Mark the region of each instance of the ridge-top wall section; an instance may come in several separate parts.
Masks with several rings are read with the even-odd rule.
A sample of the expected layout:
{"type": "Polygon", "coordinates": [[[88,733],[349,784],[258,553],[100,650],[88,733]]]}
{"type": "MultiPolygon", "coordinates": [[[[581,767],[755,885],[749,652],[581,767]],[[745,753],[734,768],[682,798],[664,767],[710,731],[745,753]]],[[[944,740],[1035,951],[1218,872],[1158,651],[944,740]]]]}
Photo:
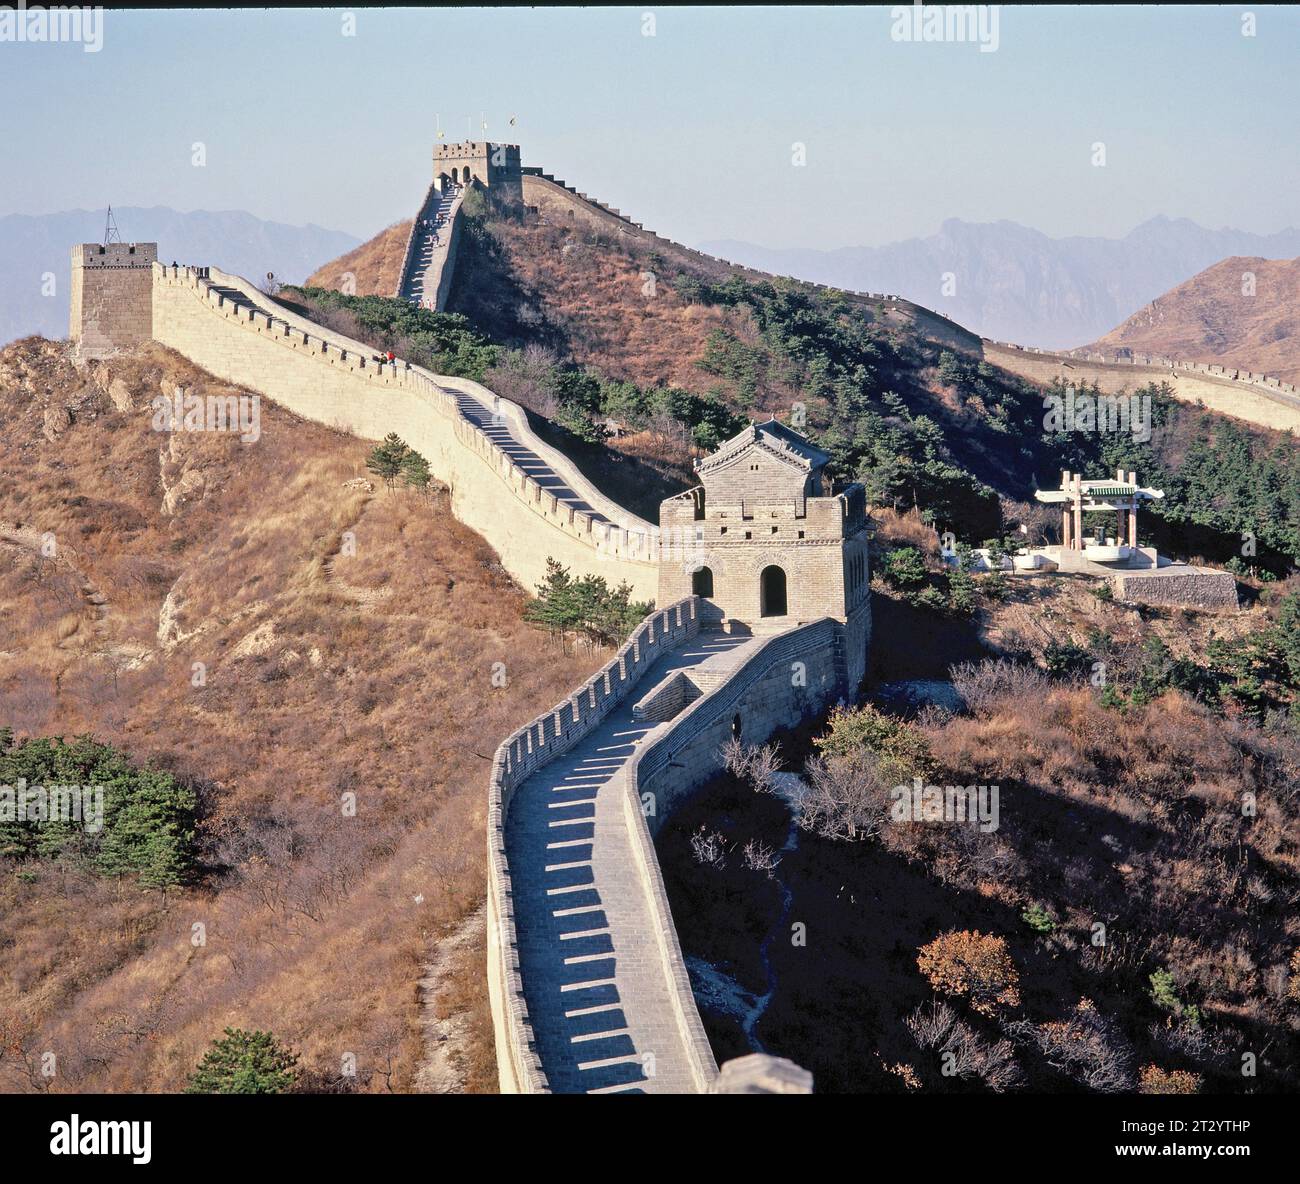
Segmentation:
{"type": "MultiPolygon", "coordinates": [[[[505,569],[529,591],[544,578],[548,556],[578,572],[601,575],[614,584],[627,579],[637,599],[655,599],[658,571],[650,525],[623,512],[615,520],[629,521],[633,530],[611,529],[557,500],[458,411],[454,391],[479,394],[491,402],[491,393],[468,380],[438,377],[416,368],[378,366],[371,360],[372,350],[274,306],[241,279],[218,272],[155,265],[152,296],[153,337],[218,377],[261,393],[301,416],[369,440],[395,432],[427,458],[436,477],[449,485],[454,516],[482,535],[497,552],[505,569]],[[269,321],[267,313],[242,307],[213,290],[210,283],[234,288],[275,310],[269,321]]],[[[555,469],[597,509],[614,511],[614,504],[578,483],[578,474],[555,469]]],[[[528,431],[522,412],[502,399],[501,411],[517,435],[528,431]]],[[[564,459],[526,435],[523,441],[555,466],[564,459]]]]}
{"type": "Polygon", "coordinates": [[[1094,383],[1104,394],[1133,393],[1142,385],[1165,382],[1179,401],[1202,404],[1209,410],[1270,429],[1300,431],[1300,396],[1293,385],[1257,375],[1244,380],[1236,368],[1189,362],[1108,362],[1065,354],[1027,349],[1004,343],[984,341],[983,356],[989,362],[1040,385],[1049,385],[1055,378],[1076,386],[1094,383]]]}
{"type": "MultiPolygon", "coordinates": [[[[578,191],[539,169],[523,169],[522,178],[523,202],[561,225],[581,222],[590,229],[675,257],[712,279],[722,281],[736,274],[753,282],[774,281],[794,283],[822,291],[832,291],[827,285],[806,281],[796,281],[715,257],[685,246],[645,228],[622,212],[578,191]]],[[[977,352],[981,346],[978,336],[935,312],[893,295],[852,292],[844,292],[846,299],[860,307],[884,307],[884,324],[910,325],[931,338],[965,351],[977,352]]]]}

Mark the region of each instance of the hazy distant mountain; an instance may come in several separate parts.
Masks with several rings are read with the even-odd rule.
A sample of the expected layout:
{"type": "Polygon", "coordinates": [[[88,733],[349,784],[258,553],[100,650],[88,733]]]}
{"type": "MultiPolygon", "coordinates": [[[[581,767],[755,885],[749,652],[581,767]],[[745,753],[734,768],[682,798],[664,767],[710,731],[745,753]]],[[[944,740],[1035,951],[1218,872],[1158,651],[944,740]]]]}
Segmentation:
{"type": "MultiPolygon", "coordinates": [[[[312,225],[300,227],[262,220],[244,211],[194,211],[185,213],[164,207],[143,208],[121,207],[113,210],[123,241],[158,241],[160,260],[213,265],[258,281],[269,270],[285,282],[300,282],[319,265],[357,246],[358,237],[312,225]]],[[[44,215],[11,215],[0,217],[0,344],[36,332],[50,338],[65,337],[68,331],[71,246],[78,243],[103,241],[106,212],[76,210],[44,215]],[[43,294],[45,272],[54,275],[54,295],[43,294]]]]}
{"type": "Polygon", "coordinates": [[[1094,347],[1109,354],[1120,348],[1198,361],[1222,363],[1277,377],[1289,382],[1300,381],[1300,258],[1285,261],[1233,256],[1200,273],[1151,302],[1098,341],[1094,347]]]}
{"type": "Polygon", "coordinates": [[[1228,229],[1208,230],[1187,219],[1155,217],[1120,239],[1080,236],[1056,239],[1012,222],[972,223],[956,219],[945,220],[938,234],[876,247],[852,247],[829,251],[770,248],[729,240],[700,243],[702,251],[767,271],[856,290],[898,294],[944,314],[986,337],[1047,348],[1075,347],[1098,338],[1159,295],[1230,255],[1288,259],[1300,254],[1300,228],[1262,235],[1228,229]],[[955,294],[943,295],[945,272],[955,276],[955,294]]]}

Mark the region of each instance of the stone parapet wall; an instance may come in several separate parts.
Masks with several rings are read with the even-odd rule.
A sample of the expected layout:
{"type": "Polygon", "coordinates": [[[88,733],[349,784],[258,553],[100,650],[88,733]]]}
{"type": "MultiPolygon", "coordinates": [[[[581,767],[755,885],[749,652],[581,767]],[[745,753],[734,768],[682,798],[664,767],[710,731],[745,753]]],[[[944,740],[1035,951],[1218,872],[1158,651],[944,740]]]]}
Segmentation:
{"type": "MultiPolygon", "coordinates": [[[[460,235],[460,211],[468,186],[462,186],[457,191],[449,209],[442,245],[435,249],[424,279],[423,290],[426,299],[432,293],[434,311],[445,310],[454,274],[460,235]]],[[[436,179],[431,185],[421,206],[414,219],[408,236],[395,297],[403,298],[413,282],[419,263],[418,252],[422,237],[419,224],[422,219],[432,216],[439,207],[442,196],[436,179]]]]}
{"type": "Polygon", "coordinates": [[[412,221],[404,249],[402,264],[398,274],[398,289],[393,295],[400,298],[408,283],[415,260],[415,253],[419,238],[419,220],[426,216],[432,205],[436,205],[436,198],[439,194],[438,182],[436,178],[430,183],[423,200],[415,217],[412,221]]]}
{"type": "MultiPolygon", "coordinates": [[[[844,695],[843,624],[827,618],[768,638],[715,689],[698,698],[657,731],[630,760],[621,779],[624,816],[638,878],[654,923],[649,934],[660,961],[697,1093],[717,1092],[718,1069],[698,1012],[653,844],[652,829],[661,825],[686,792],[722,770],[721,751],[736,715],[743,717],[745,741],[760,744],[778,727],[791,726],[844,695]],[[649,799],[655,807],[649,820],[643,803],[649,799]]],[[[633,689],[646,670],[664,653],[698,633],[700,600],[693,596],[647,618],[612,661],[559,704],[507,738],[496,752],[489,784],[488,829],[489,885],[489,987],[493,1011],[502,1092],[549,1093],[527,1012],[519,962],[504,829],[513,792],[533,773],[580,741],[633,689]]],[[[646,697],[677,696],[670,677],[646,697]]]]}
{"type": "Polygon", "coordinates": [[[633,706],[633,715],[636,720],[661,721],[673,718],[690,702],[699,697],[700,689],[684,672],[679,671],[662,680],[633,706]]]}
{"type": "Polygon", "coordinates": [[[453,512],[494,546],[509,573],[528,589],[545,578],[546,558],[553,557],[578,573],[603,575],[612,583],[628,580],[638,599],[653,600],[657,595],[656,529],[598,493],[569,460],[532,433],[522,408],[502,398],[497,405],[519,442],[539,455],[596,513],[575,509],[555,497],[458,409],[456,393],[472,394],[492,407],[493,393],[469,380],[437,375],[404,362],[390,365],[373,362],[373,349],[277,306],[245,280],[216,270],[154,265],[152,295],[153,336],[223,379],[263,393],[299,415],[371,440],[394,430],[428,458],[434,474],[450,487],[453,512]],[[233,289],[263,308],[250,309],[222,296],[216,286],[233,289]],[[513,495],[502,499],[502,485],[513,495]],[[599,521],[602,513],[616,524],[599,521]]]}
{"type": "Polygon", "coordinates": [[[503,1092],[550,1092],[535,1050],[531,1026],[527,1015],[516,948],[517,943],[505,839],[505,822],[515,788],[540,768],[579,742],[625,699],[647,669],[665,653],[699,631],[699,598],[691,597],[649,615],[609,662],[560,703],[506,738],[497,749],[489,781],[487,830],[488,880],[489,989],[493,1006],[499,1076],[503,1092]]]}
{"type": "Polygon", "coordinates": [[[446,308],[454,275],[461,230],[461,208],[467,188],[462,188],[456,196],[449,211],[445,247],[438,253],[433,265],[433,275],[426,278],[426,291],[429,287],[429,280],[433,279],[434,307],[439,312],[446,308]]]}
{"type": "MultiPolygon", "coordinates": [[[[844,625],[832,618],[826,618],[777,634],[762,643],[751,657],[714,690],[691,703],[669,726],[641,749],[629,764],[639,803],[643,794],[653,793],[656,807],[650,825],[656,832],[685,794],[720,771],[722,747],[731,736],[734,718],[740,715],[742,740],[747,744],[762,744],[778,727],[791,727],[840,698],[848,696],[844,655],[844,625]]],[[[661,879],[650,887],[663,892],[661,879]]]]}
{"type": "Polygon", "coordinates": [[[756,652],[715,690],[697,699],[631,758],[623,780],[625,820],[642,886],[654,920],[653,937],[668,980],[675,1017],[684,1039],[697,1092],[729,1091],[719,1084],[718,1068],[697,1008],[652,837],[687,792],[722,770],[722,750],[737,715],[746,721],[744,740],[761,744],[778,727],[795,725],[809,713],[821,709],[844,692],[839,623],[828,618],[780,634],[760,644],[756,652]],[[795,687],[790,665],[803,662],[807,686],[795,687]],[[646,801],[653,803],[653,814],[647,817],[646,801]]]}

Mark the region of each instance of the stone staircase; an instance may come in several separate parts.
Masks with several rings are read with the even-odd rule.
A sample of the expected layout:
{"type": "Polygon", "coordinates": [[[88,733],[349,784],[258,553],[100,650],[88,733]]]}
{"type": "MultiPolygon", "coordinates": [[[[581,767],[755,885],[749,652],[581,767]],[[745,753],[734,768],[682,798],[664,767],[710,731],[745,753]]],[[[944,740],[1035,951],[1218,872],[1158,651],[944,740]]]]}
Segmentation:
{"type": "Polygon", "coordinates": [[[433,191],[417,217],[410,254],[404,272],[400,294],[403,299],[422,308],[436,309],[438,289],[449,250],[454,212],[462,193],[462,187],[449,185],[444,192],[433,191]]]}
{"type": "Polygon", "coordinates": [[[747,660],[754,648],[747,642],[777,635],[790,626],[786,624],[749,631],[728,631],[712,628],[701,630],[701,637],[734,638],[737,648],[720,649],[690,667],[689,672],[678,670],[651,684],[648,691],[632,707],[633,718],[638,721],[662,722],[675,718],[692,703],[726,684],[739,666],[747,660]]]}
{"type": "MultiPolygon", "coordinates": [[[[524,999],[543,1073],[551,1093],[696,1092],[689,1048],[671,998],[675,988],[654,948],[655,919],[645,883],[637,871],[636,842],[627,811],[629,762],[661,722],[635,719],[633,706],[625,700],[573,747],[536,771],[516,788],[506,816],[505,841],[524,999]]],[[[716,664],[738,667],[755,649],[749,638],[704,630],[663,655],[642,677],[654,686],[716,664]]]]}
{"type": "Polygon", "coordinates": [[[458,409],[467,420],[479,426],[488,439],[494,443],[523,471],[531,477],[546,491],[572,510],[591,514],[594,524],[615,526],[609,518],[594,507],[570,486],[538,453],[520,441],[511,430],[508,420],[496,412],[495,408],[468,394],[457,392],[455,396],[458,409]]]}

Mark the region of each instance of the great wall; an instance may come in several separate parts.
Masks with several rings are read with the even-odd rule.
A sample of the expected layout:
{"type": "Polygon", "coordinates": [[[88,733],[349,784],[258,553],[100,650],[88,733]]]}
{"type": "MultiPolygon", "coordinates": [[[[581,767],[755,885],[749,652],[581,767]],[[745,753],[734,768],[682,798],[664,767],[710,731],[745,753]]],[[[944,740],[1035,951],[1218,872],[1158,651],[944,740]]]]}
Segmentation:
{"type": "Polygon", "coordinates": [[[1202,405],[1213,411],[1270,429],[1300,431],[1300,394],[1294,384],[1232,367],[1141,354],[1119,355],[1108,361],[1103,355],[1082,350],[1056,353],[987,340],[982,342],[982,357],[993,364],[1041,385],[1057,380],[1077,386],[1094,383],[1104,393],[1115,394],[1151,383],[1165,383],[1179,401],[1202,405]]]}
{"type": "MultiPolygon", "coordinates": [[[[864,677],[871,622],[865,498],[861,486],[832,490],[821,473],[828,458],[796,433],[774,422],[751,426],[699,465],[701,486],[663,504],[658,526],[636,517],[594,489],[570,460],[533,433],[523,409],[474,382],[379,358],[371,348],[298,315],[241,278],[210,267],[159,264],[151,243],[74,249],[71,338],[81,357],[102,356],[152,337],[227,381],[261,393],[301,416],[370,440],[394,431],[426,456],[435,475],[449,487],[452,512],[490,543],[511,575],[528,589],[540,581],[552,556],[577,573],[629,581],[636,596],[659,604],[606,665],[566,698],[501,742],[487,784],[488,975],[501,1089],[508,1092],[785,1092],[811,1089],[807,1074],[776,1058],[750,1057],[716,1066],[684,965],[651,838],[685,793],[717,772],[727,737],[754,742],[856,693],[864,677]]],[[[439,145],[434,180],[407,241],[399,295],[426,306],[445,307],[465,191],[493,187],[552,217],[571,218],[697,262],[712,274],[775,278],[679,247],[537,170],[520,168],[517,148],[498,161],[490,144],[439,145]],[[436,245],[422,222],[439,210],[444,220],[436,245]]],[[[1300,410],[1293,388],[1251,375],[1149,359],[1118,363],[1031,351],[982,340],[930,311],[895,297],[851,292],[845,297],[1041,383],[1062,374],[1114,383],[1154,373],[1178,379],[1178,395],[1242,417],[1300,410]]]]}

